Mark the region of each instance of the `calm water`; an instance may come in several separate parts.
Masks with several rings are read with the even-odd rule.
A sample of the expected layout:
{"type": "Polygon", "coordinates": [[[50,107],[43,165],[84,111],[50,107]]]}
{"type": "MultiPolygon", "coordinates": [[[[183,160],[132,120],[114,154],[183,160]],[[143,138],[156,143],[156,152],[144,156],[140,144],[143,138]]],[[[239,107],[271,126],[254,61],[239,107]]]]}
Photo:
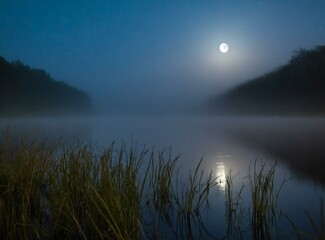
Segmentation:
{"type": "MultiPolygon", "coordinates": [[[[90,140],[100,146],[106,146],[115,141],[120,144],[123,140],[130,145],[131,141],[141,147],[145,145],[159,151],[172,151],[173,156],[182,155],[179,164],[185,172],[193,167],[203,157],[203,169],[208,172],[212,171],[223,182],[230,168],[235,175],[235,189],[239,189],[243,182],[247,185],[247,175],[249,167],[256,160],[267,161],[271,162],[277,160],[278,164],[275,183],[280,184],[284,178],[290,179],[285,184],[280,194],[279,203],[279,208],[293,220],[297,227],[313,233],[312,227],[303,210],[308,211],[318,225],[319,221],[319,205],[320,199],[325,197],[325,119],[319,118],[234,118],[179,116],[105,116],[103,117],[73,118],[48,118],[4,119],[0,120],[0,126],[3,132],[9,132],[14,136],[21,136],[31,139],[36,139],[50,142],[62,137],[67,144],[77,140],[86,141],[90,140]]],[[[208,229],[219,229],[215,234],[219,237],[224,234],[220,229],[224,229],[224,185],[222,182],[216,191],[211,209],[215,209],[214,214],[206,216],[208,229]]],[[[249,202],[249,195],[247,191],[243,196],[243,202],[249,202]]],[[[287,221],[283,219],[281,225],[285,229],[290,227],[287,221]]]]}

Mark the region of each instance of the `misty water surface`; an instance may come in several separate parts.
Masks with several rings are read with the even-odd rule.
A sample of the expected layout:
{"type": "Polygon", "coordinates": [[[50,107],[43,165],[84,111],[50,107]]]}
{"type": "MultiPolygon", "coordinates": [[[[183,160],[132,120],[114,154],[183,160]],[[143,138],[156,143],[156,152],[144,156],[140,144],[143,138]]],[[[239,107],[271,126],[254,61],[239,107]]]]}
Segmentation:
{"type": "MultiPolygon", "coordinates": [[[[224,209],[224,182],[226,174],[231,170],[235,176],[235,189],[239,189],[242,184],[246,182],[249,166],[256,160],[273,162],[278,161],[276,185],[279,186],[284,179],[290,179],[285,184],[280,196],[280,208],[287,214],[293,218],[297,225],[305,229],[312,229],[304,213],[304,209],[309,211],[316,221],[319,219],[319,200],[325,196],[324,166],[325,146],[325,119],[319,118],[247,118],[179,116],[97,116],[97,117],[4,119],[0,120],[2,135],[8,135],[17,140],[22,137],[31,141],[36,140],[50,143],[56,141],[60,138],[65,145],[71,144],[77,141],[94,144],[100,147],[109,146],[114,140],[118,146],[124,141],[127,145],[134,144],[141,148],[145,145],[158,151],[164,151],[167,157],[170,150],[173,157],[181,156],[178,166],[182,168],[182,173],[193,168],[203,156],[203,168],[208,174],[211,170],[221,182],[212,208],[224,209]]],[[[224,211],[216,211],[217,215],[212,218],[223,219],[224,211]]],[[[249,194],[244,194],[244,201],[249,201],[249,194]]],[[[220,227],[224,226],[224,221],[219,221],[220,227]]],[[[289,228],[288,223],[282,222],[289,228]]]]}

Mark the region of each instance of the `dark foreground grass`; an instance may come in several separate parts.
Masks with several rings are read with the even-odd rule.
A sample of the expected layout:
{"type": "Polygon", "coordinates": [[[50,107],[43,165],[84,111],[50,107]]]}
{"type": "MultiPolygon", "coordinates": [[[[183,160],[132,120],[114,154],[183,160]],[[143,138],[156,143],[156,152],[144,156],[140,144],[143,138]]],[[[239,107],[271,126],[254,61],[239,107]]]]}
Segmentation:
{"type": "MultiPolygon", "coordinates": [[[[204,238],[215,239],[205,227],[200,213],[208,208],[210,196],[219,181],[213,177],[212,173],[206,174],[201,170],[202,159],[193,171],[188,172],[185,176],[177,165],[178,158],[172,158],[170,154],[157,153],[146,148],[140,149],[132,146],[128,148],[123,144],[119,147],[113,144],[104,149],[86,144],[77,144],[64,149],[54,146],[50,147],[35,143],[29,144],[21,143],[13,145],[6,141],[0,143],[0,239],[7,239],[171,239],[197,239],[197,232],[204,232],[204,238]]],[[[275,165],[268,169],[252,169],[249,174],[252,202],[248,208],[250,212],[249,233],[245,233],[242,226],[246,211],[240,201],[243,188],[237,193],[233,193],[233,177],[229,174],[226,181],[226,218],[227,232],[224,239],[241,239],[247,236],[257,239],[273,239],[275,225],[278,191],[274,189],[275,165]]]]}
{"type": "Polygon", "coordinates": [[[0,236],[4,239],[134,239],[159,238],[161,233],[159,229],[161,222],[167,222],[166,227],[170,229],[172,236],[178,237],[182,236],[180,229],[184,224],[188,226],[189,219],[194,212],[198,214],[211,188],[216,184],[210,174],[206,179],[200,171],[198,166],[194,174],[189,173],[190,183],[176,188],[175,169],[177,158],[172,159],[170,154],[166,160],[161,152],[156,157],[154,152],[144,149],[140,151],[131,147],[127,149],[124,144],[118,149],[113,144],[104,150],[100,150],[94,146],[78,144],[67,149],[61,149],[45,147],[40,144],[28,144],[21,143],[15,146],[2,144],[0,148],[0,236]]]}

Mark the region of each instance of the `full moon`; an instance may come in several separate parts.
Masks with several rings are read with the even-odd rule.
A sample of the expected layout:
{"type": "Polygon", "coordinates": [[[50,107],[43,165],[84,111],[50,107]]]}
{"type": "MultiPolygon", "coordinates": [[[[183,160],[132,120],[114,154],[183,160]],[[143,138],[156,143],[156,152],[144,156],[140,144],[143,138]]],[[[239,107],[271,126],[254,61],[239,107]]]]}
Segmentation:
{"type": "Polygon", "coordinates": [[[219,47],[220,52],[225,53],[227,53],[229,49],[229,47],[227,43],[221,43],[219,47]]]}

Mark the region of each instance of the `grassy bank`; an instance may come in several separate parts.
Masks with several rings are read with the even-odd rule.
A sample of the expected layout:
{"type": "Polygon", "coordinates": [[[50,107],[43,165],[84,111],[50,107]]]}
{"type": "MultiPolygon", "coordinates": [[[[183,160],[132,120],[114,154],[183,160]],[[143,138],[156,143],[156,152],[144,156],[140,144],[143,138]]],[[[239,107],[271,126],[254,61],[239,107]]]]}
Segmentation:
{"type": "Polygon", "coordinates": [[[194,212],[199,213],[201,207],[207,199],[210,189],[216,184],[210,174],[206,179],[199,170],[199,165],[194,173],[189,173],[190,185],[184,185],[176,189],[174,183],[180,179],[174,179],[177,159],[172,159],[170,155],[165,159],[164,154],[151,151],[147,149],[139,150],[131,147],[127,149],[124,145],[117,149],[114,144],[105,149],[100,149],[95,146],[83,145],[78,144],[67,149],[61,149],[45,147],[40,144],[27,144],[21,143],[14,146],[3,143],[0,149],[0,236],[10,239],[124,239],[155,238],[163,235],[159,228],[162,221],[166,222],[169,230],[180,238],[184,231],[178,232],[179,228],[185,225],[194,212]],[[172,213],[177,217],[177,222],[171,219],[172,213]]]}
{"type": "MultiPolygon", "coordinates": [[[[35,143],[25,144],[26,143],[13,144],[5,140],[0,147],[0,235],[5,239],[171,239],[196,239],[198,235],[205,238],[216,239],[205,226],[201,213],[209,208],[209,202],[219,181],[210,173],[204,173],[201,169],[202,160],[197,164],[196,168],[184,175],[178,165],[178,158],[172,158],[170,153],[160,153],[146,148],[142,149],[122,144],[118,147],[114,144],[104,149],[86,144],[78,144],[65,148],[54,146],[50,147],[35,143]]],[[[263,165],[260,169],[255,166],[249,171],[249,180],[252,202],[247,209],[241,203],[241,191],[233,193],[233,179],[230,173],[227,178],[225,200],[227,208],[218,211],[225,211],[227,221],[217,220],[228,226],[224,239],[239,239],[250,236],[256,239],[273,239],[277,234],[276,220],[279,216],[277,209],[277,201],[279,190],[274,188],[274,180],[275,164],[268,170],[263,165]],[[250,216],[247,224],[245,214],[250,216]],[[249,225],[248,230],[242,225],[249,225]]]]}

